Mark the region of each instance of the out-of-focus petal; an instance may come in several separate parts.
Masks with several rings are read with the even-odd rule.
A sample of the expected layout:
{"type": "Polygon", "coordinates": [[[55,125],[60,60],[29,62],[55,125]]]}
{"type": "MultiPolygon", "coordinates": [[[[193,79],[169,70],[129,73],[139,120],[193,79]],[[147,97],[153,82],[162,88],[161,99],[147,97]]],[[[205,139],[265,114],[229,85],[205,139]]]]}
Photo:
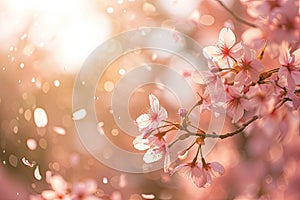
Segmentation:
{"type": "Polygon", "coordinates": [[[216,172],[220,175],[223,175],[225,171],[224,167],[219,163],[217,162],[213,162],[209,164],[211,165],[210,166],[212,170],[216,172]]]}
{"type": "Polygon", "coordinates": [[[280,50],[279,61],[281,65],[287,65],[289,64],[290,56],[289,49],[289,45],[286,41],[282,43],[281,46],[280,50]]]}
{"type": "Polygon", "coordinates": [[[297,85],[300,85],[300,71],[293,71],[292,70],[291,75],[293,79],[297,85]]]}
{"type": "Polygon", "coordinates": [[[87,193],[92,194],[95,192],[96,192],[97,188],[97,184],[96,181],[92,180],[87,180],[85,183],[87,193]]]}
{"type": "Polygon", "coordinates": [[[58,196],[57,195],[56,192],[55,192],[51,190],[47,190],[43,191],[41,195],[42,195],[43,198],[47,200],[54,199],[58,196]]]}
{"type": "Polygon", "coordinates": [[[53,175],[55,176],[52,176],[50,180],[50,184],[52,188],[56,193],[61,194],[65,194],[66,191],[68,186],[67,182],[65,182],[65,181],[62,177],[58,175],[53,175]]]}

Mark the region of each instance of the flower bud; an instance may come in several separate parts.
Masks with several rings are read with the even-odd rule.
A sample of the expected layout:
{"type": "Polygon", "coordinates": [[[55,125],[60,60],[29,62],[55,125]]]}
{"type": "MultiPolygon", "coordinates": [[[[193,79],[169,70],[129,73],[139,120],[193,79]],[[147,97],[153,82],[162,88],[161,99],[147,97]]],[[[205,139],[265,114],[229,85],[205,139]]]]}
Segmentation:
{"type": "Polygon", "coordinates": [[[185,117],[187,113],[186,109],[183,108],[179,108],[178,111],[178,115],[179,113],[180,117],[185,117]]]}

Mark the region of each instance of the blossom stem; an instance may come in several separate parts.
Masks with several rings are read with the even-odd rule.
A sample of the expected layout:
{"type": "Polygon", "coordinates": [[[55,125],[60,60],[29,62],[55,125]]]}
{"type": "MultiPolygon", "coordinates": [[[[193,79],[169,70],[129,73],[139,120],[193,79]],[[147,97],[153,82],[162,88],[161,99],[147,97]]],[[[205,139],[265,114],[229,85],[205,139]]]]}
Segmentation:
{"type": "Polygon", "coordinates": [[[232,11],[220,0],[215,0],[228,12],[238,21],[242,23],[251,27],[255,28],[258,27],[254,24],[247,21],[243,19],[238,16],[232,11]]]}
{"type": "MultiPolygon", "coordinates": [[[[195,156],[192,162],[194,165],[196,163],[199,153],[201,150],[201,144],[199,144],[196,155],[195,156]]],[[[201,153],[202,153],[202,152],[201,151],[201,153]]],[[[202,156],[202,155],[201,154],[201,156],[202,156]]]]}
{"type": "Polygon", "coordinates": [[[271,113],[273,113],[278,109],[286,102],[292,100],[288,98],[283,98],[280,103],[277,104],[274,108],[271,113]]]}
{"type": "Polygon", "coordinates": [[[203,130],[197,127],[192,124],[189,124],[190,127],[191,125],[191,127],[196,129],[197,131],[204,132],[203,130]]]}
{"type": "Polygon", "coordinates": [[[221,68],[217,69],[221,72],[222,71],[229,70],[227,71],[232,71],[234,69],[232,68],[221,68]]]}
{"type": "Polygon", "coordinates": [[[167,131],[169,131],[173,129],[174,127],[174,126],[177,127],[172,123],[171,124],[167,124],[162,126],[160,126],[156,128],[151,130],[148,134],[152,134],[154,131],[158,130],[159,132],[159,129],[168,127],[173,126],[173,127],[169,130],[167,131]]]}

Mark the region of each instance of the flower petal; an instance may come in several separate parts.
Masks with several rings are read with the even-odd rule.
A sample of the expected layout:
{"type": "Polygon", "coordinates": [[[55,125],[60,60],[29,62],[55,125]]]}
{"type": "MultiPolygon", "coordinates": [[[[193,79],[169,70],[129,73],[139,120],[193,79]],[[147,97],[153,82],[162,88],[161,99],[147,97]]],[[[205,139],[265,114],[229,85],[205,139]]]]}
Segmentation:
{"type": "Polygon", "coordinates": [[[217,162],[213,162],[209,164],[211,165],[210,166],[212,170],[216,172],[220,175],[223,175],[225,171],[224,167],[219,163],[217,162]]]}
{"type": "Polygon", "coordinates": [[[156,96],[155,96],[152,94],[149,95],[149,100],[151,109],[154,113],[158,113],[160,109],[160,105],[159,101],[156,96]]]}
{"type": "Polygon", "coordinates": [[[44,199],[48,200],[49,199],[53,199],[57,197],[56,192],[55,192],[51,190],[46,190],[41,193],[41,194],[44,199]]]}
{"type": "Polygon", "coordinates": [[[236,40],[236,38],[234,34],[230,28],[224,28],[220,31],[219,38],[219,42],[223,45],[229,48],[230,49],[235,44],[236,40]]]}
{"type": "Polygon", "coordinates": [[[58,175],[54,175],[56,176],[52,176],[50,180],[50,184],[51,184],[53,190],[59,194],[65,194],[65,193],[67,189],[67,184],[64,179],[60,176],[58,175]]]}
{"type": "Polygon", "coordinates": [[[143,136],[143,134],[142,134],[138,136],[133,140],[134,149],[135,147],[138,150],[142,151],[150,148],[149,144],[149,140],[148,139],[144,139],[143,136]]]}
{"type": "Polygon", "coordinates": [[[155,162],[159,160],[163,157],[163,152],[158,150],[159,149],[154,149],[152,148],[148,150],[144,155],[143,159],[145,163],[151,163],[155,162]]]}
{"type": "Polygon", "coordinates": [[[152,119],[150,114],[143,114],[139,116],[135,121],[139,129],[140,130],[148,127],[152,123],[152,119]]]}

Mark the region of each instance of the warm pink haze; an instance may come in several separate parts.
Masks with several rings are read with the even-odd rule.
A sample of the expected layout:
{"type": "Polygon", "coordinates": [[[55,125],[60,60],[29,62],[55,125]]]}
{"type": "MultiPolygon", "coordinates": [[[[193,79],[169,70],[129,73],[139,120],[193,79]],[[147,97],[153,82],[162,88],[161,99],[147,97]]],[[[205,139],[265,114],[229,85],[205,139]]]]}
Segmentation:
{"type": "Polygon", "coordinates": [[[0,6],[0,200],[132,200],[155,199],[167,200],[196,199],[262,199],[295,200],[300,198],[300,4],[299,0],[133,0],[72,1],[44,0],[2,0],[0,6]]]}

